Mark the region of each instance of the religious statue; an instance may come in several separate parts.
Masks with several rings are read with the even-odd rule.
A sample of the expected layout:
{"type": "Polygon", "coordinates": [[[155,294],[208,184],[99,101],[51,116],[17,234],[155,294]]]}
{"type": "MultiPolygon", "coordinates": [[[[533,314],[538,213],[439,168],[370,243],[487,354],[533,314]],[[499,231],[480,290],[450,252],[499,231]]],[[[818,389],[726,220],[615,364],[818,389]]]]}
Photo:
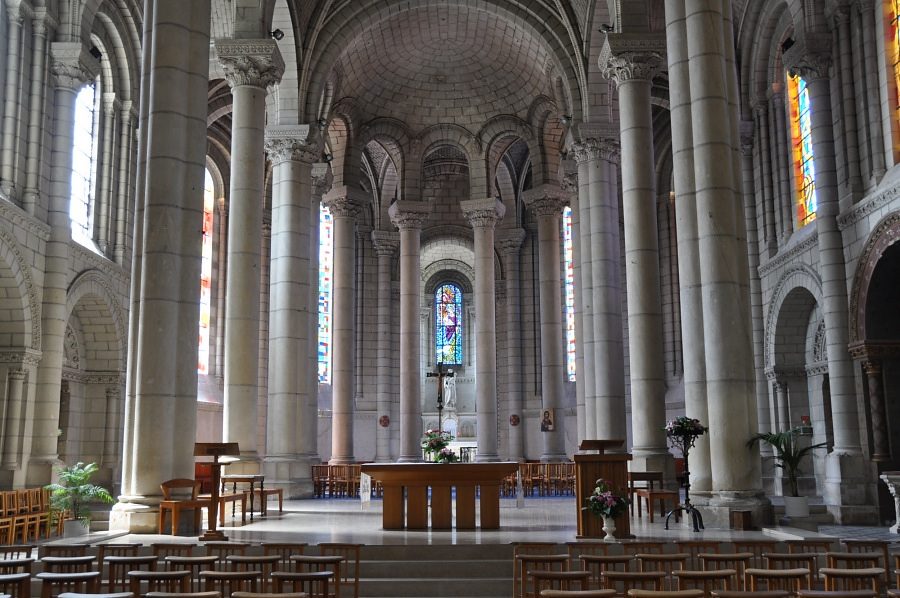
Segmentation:
{"type": "Polygon", "coordinates": [[[443,396],[445,408],[448,411],[455,411],[456,407],[456,383],[454,377],[446,376],[443,381],[444,388],[443,389],[443,396]]]}

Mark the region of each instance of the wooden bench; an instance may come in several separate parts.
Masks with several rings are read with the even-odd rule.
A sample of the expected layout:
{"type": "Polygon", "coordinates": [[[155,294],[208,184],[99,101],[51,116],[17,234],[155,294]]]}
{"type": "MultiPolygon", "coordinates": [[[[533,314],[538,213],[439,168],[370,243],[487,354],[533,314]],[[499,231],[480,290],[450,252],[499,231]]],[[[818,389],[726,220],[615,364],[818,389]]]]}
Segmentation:
{"type": "Polygon", "coordinates": [[[254,490],[255,497],[259,500],[259,506],[261,513],[265,516],[267,512],[268,496],[276,496],[278,501],[278,509],[279,513],[283,513],[283,488],[270,488],[260,489],[258,488],[254,490]]]}

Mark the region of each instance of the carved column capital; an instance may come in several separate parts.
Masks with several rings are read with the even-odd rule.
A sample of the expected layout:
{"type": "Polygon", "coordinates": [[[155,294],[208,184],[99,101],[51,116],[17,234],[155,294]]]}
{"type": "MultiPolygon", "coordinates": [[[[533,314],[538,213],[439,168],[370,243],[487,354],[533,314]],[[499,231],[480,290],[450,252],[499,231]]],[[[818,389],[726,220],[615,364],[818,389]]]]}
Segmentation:
{"type": "Polygon", "coordinates": [[[278,83],[283,75],[285,66],[276,42],[271,39],[234,39],[226,38],[215,40],[215,50],[229,84],[232,88],[243,85],[247,85],[266,89],[278,83]]]}
{"type": "Polygon", "coordinates": [[[666,45],[664,36],[656,35],[618,33],[607,35],[598,59],[598,64],[601,72],[605,78],[613,80],[618,85],[631,81],[650,81],[666,68],[666,61],[665,57],[666,45]]]}
{"type": "Polygon", "coordinates": [[[494,198],[488,198],[484,199],[475,199],[463,201],[460,204],[462,210],[465,217],[473,228],[493,228],[500,219],[502,219],[505,213],[505,206],[498,200],[494,198]]]}
{"type": "Polygon", "coordinates": [[[331,212],[333,218],[347,218],[355,220],[361,213],[366,198],[361,190],[354,187],[346,186],[343,186],[334,188],[323,196],[322,202],[331,212]]]}
{"type": "Polygon", "coordinates": [[[788,68],[792,75],[799,75],[808,81],[829,77],[829,70],[832,63],[832,43],[831,36],[827,34],[808,34],[802,39],[797,41],[789,48],[783,52],[783,63],[788,68]]]}
{"type": "Polygon", "coordinates": [[[589,161],[600,160],[611,162],[618,163],[620,154],[620,148],[619,141],[614,138],[588,138],[574,144],[571,149],[570,153],[578,164],[589,161]]]}
{"type": "Polygon", "coordinates": [[[317,128],[306,125],[268,126],[265,131],[264,146],[267,155],[272,164],[276,165],[286,161],[297,161],[311,164],[318,159],[320,147],[317,128]]]}
{"type": "Polygon", "coordinates": [[[74,90],[78,89],[88,82],[94,79],[100,68],[99,61],[88,53],[80,42],[73,43],[61,42],[52,42],[50,53],[50,71],[53,76],[54,83],[57,88],[74,90]]]}
{"type": "Polygon", "coordinates": [[[378,230],[371,231],[371,238],[374,249],[378,257],[386,257],[391,258],[396,252],[399,247],[400,242],[398,233],[390,231],[378,230]]]}
{"type": "Polygon", "coordinates": [[[312,195],[317,201],[321,199],[323,195],[329,191],[333,184],[333,174],[329,164],[323,162],[313,164],[311,173],[312,185],[312,195]]]}
{"type": "Polygon", "coordinates": [[[518,228],[513,229],[502,229],[496,233],[496,243],[501,254],[505,256],[513,256],[518,255],[526,235],[525,230],[518,228]]]}
{"type": "Polygon", "coordinates": [[[550,216],[559,217],[568,203],[568,198],[566,193],[557,185],[546,184],[526,191],[523,195],[523,202],[528,210],[538,217],[545,216],[550,216]]]}
{"type": "Polygon", "coordinates": [[[431,206],[425,202],[405,200],[394,202],[389,208],[389,215],[392,222],[399,230],[410,229],[421,229],[425,222],[429,219],[431,211],[431,206]]]}

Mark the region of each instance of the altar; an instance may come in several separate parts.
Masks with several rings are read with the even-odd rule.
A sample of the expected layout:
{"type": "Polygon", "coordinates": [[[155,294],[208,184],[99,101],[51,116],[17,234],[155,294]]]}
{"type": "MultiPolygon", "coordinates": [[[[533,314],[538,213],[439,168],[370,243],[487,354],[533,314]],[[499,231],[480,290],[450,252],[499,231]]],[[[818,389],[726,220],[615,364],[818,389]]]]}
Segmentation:
{"type": "Polygon", "coordinates": [[[500,528],[499,498],[501,481],[518,470],[518,462],[488,462],[482,463],[455,463],[445,464],[423,463],[391,463],[363,464],[360,471],[383,483],[383,529],[429,529],[428,502],[428,490],[431,489],[431,509],[430,528],[435,529],[449,529],[453,528],[452,507],[452,490],[456,488],[456,529],[476,529],[475,499],[477,490],[480,497],[480,528],[484,530],[500,528]]]}

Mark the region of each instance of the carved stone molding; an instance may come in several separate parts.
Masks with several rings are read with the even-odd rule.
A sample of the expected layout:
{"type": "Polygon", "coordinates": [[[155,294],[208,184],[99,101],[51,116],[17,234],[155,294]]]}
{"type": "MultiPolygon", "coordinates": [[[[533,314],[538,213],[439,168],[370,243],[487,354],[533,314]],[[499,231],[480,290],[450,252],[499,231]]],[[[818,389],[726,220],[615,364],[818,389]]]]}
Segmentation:
{"type": "Polygon", "coordinates": [[[485,199],[473,199],[460,202],[460,206],[465,217],[473,228],[493,228],[500,219],[502,219],[505,213],[505,207],[502,202],[494,198],[487,198],[485,199]]]}
{"type": "Polygon", "coordinates": [[[289,126],[271,126],[266,128],[264,135],[264,146],[267,156],[274,166],[286,161],[298,161],[312,164],[319,158],[321,146],[317,128],[306,125],[291,125],[289,126]]]}
{"type": "Polygon", "coordinates": [[[865,319],[869,288],[872,276],[877,265],[886,250],[900,240],[900,211],[886,215],[875,227],[870,234],[858,259],[856,271],[851,289],[849,310],[850,314],[850,343],[865,340],[866,324],[865,319]]]}
{"type": "Polygon", "coordinates": [[[76,371],[64,368],[62,372],[62,379],[72,382],[95,385],[125,385],[125,376],[124,372],[112,371],[76,371]]]}
{"type": "Polygon", "coordinates": [[[0,363],[7,364],[14,364],[24,368],[27,367],[37,367],[40,362],[42,354],[39,351],[27,350],[21,351],[9,351],[0,353],[0,363]]]}
{"type": "Polygon", "coordinates": [[[816,247],[818,242],[818,236],[815,230],[809,237],[786,251],[777,255],[765,264],[760,266],[758,270],[760,277],[765,277],[770,273],[787,264],[794,261],[800,256],[816,247]]]}
{"type": "Polygon", "coordinates": [[[614,163],[618,163],[620,156],[620,145],[617,139],[611,138],[586,138],[581,141],[576,143],[571,146],[570,153],[578,164],[588,161],[603,160],[614,163]]]}
{"type": "Polygon", "coordinates": [[[215,44],[216,54],[221,64],[228,82],[231,87],[247,85],[265,89],[278,83],[284,74],[285,65],[276,42],[271,39],[216,39],[215,44]]]}
{"type": "Polygon", "coordinates": [[[853,225],[885,206],[893,202],[900,197],[900,185],[896,185],[855,205],[846,212],[838,217],[837,222],[841,231],[853,225]]]}

